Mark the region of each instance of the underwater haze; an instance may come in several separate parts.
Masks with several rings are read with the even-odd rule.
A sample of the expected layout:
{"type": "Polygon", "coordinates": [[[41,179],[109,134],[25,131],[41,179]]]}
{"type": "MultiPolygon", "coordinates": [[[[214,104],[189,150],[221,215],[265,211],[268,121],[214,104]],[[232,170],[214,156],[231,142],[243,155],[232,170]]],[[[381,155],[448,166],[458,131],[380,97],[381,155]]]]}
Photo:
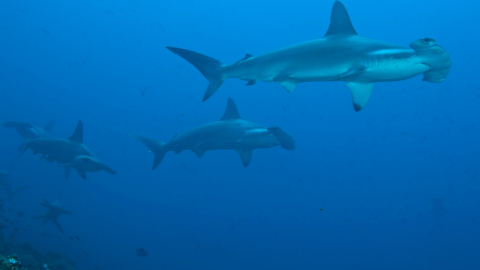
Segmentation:
{"type": "Polygon", "coordinates": [[[63,253],[74,261],[77,269],[454,269],[480,269],[480,101],[478,33],[480,1],[415,0],[391,1],[343,1],[358,35],[406,47],[414,40],[433,37],[450,55],[453,65],[447,79],[441,83],[424,82],[422,75],[401,81],[376,83],[368,104],[359,112],[353,111],[351,94],[344,82],[301,82],[291,94],[277,83],[258,82],[249,86],[239,79],[227,80],[209,100],[201,102],[208,82],[194,66],[165,48],[171,46],[200,52],[226,63],[235,63],[249,54],[256,56],[290,45],[323,37],[328,29],[333,1],[236,1],[74,0],[2,0],[0,6],[0,122],[19,121],[41,127],[55,119],[50,135],[57,138],[70,138],[80,119],[84,126],[83,142],[104,162],[117,172],[115,176],[104,171],[89,173],[85,181],[74,170],[66,180],[62,164],[50,163],[29,151],[17,158],[23,139],[12,129],[0,127],[0,170],[7,171],[14,187],[32,186],[9,200],[4,196],[5,212],[0,215],[14,224],[3,229],[3,233],[44,253],[51,251],[63,253]],[[234,100],[242,119],[270,127],[279,127],[295,140],[295,151],[288,151],[279,147],[254,150],[250,165],[244,168],[236,151],[208,151],[200,159],[192,151],[168,152],[159,167],[152,171],[153,154],[143,145],[127,134],[135,134],[167,142],[175,136],[203,124],[219,120],[224,113],[228,98],[234,100]],[[30,218],[44,214],[43,199],[57,201],[73,215],[61,215],[58,219],[64,234],[52,223],[30,218]]]}

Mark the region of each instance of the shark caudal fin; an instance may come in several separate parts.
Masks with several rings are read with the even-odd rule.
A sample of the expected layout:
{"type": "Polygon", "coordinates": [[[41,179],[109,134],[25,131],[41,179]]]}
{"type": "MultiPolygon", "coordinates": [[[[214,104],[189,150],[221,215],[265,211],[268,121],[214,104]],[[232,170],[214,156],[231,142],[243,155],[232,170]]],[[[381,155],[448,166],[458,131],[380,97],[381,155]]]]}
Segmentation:
{"type": "Polygon", "coordinates": [[[225,79],[226,79],[222,73],[223,71],[223,64],[219,61],[213,58],[191,51],[184,49],[172,47],[165,47],[169,50],[183,58],[196,67],[209,82],[207,89],[203,98],[203,101],[205,101],[213,95],[222,84],[225,79]]]}
{"type": "Polygon", "coordinates": [[[138,140],[142,143],[155,155],[153,164],[152,169],[153,170],[159,166],[159,165],[162,161],[167,151],[165,148],[165,143],[160,141],[155,140],[137,135],[129,134],[129,135],[138,140]]]}

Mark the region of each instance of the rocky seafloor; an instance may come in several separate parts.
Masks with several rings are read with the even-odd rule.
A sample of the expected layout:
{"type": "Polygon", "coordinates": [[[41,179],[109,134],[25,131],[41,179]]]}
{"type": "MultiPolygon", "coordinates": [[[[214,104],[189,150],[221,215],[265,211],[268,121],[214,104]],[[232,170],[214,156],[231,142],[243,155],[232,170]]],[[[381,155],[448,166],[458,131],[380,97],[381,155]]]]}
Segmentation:
{"type": "Polygon", "coordinates": [[[62,254],[49,252],[43,255],[37,251],[33,249],[31,245],[27,243],[22,244],[16,243],[14,239],[6,238],[0,232],[0,270],[75,270],[77,269],[73,261],[62,254]]]}

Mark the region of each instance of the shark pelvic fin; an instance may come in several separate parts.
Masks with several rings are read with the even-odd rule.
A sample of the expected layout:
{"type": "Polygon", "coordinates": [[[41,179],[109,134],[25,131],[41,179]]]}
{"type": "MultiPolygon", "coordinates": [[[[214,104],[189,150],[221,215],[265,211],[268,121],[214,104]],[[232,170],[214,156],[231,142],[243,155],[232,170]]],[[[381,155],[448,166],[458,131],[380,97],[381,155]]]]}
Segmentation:
{"type": "Polygon", "coordinates": [[[256,80],[249,80],[246,85],[247,86],[254,85],[256,82],[256,80]]]}
{"type": "Polygon", "coordinates": [[[280,85],[284,87],[289,93],[293,92],[296,87],[298,83],[296,81],[290,80],[287,80],[280,82],[280,85]]]}
{"type": "Polygon", "coordinates": [[[220,120],[221,121],[228,120],[241,119],[237,108],[232,98],[229,98],[227,101],[227,105],[224,114],[220,120]]]}
{"type": "Polygon", "coordinates": [[[350,19],[347,11],[343,4],[339,1],[335,1],[332,9],[330,21],[330,25],[328,30],[324,37],[339,35],[358,35],[353,26],[350,19]]]}
{"type": "Polygon", "coordinates": [[[251,160],[252,156],[252,150],[243,150],[237,149],[236,151],[239,155],[241,159],[243,166],[246,167],[248,166],[251,160]]]}
{"type": "Polygon", "coordinates": [[[204,96],[203,101],[205,101],[213,95],[221,85],[226,78],[224,77],[223,72],[223,64],[219,61],[213,58],[188,50],[179,48],[171,47],[165,47],[169,50],[178,55],[186,60],[198,69],[206,78],[209,82],[207,89],[204,96]]]}
{"type": "Polygon", "coordinates": [[[198,148],[193,148],[192,151],[196,154],[198,158],[200,158],[204,155],[205,151],[205,150],[198,148]]]}
{"type": "Polygon", "coordinates": [[[353,103],[353,104],[355,111],[360,111],[367,103],[370,97],[374,84],[372,83],[347,82],[346,84],[350,89],[352,95],[353,103]]]}
{"type": "Polygon", "coordinates": [[[76,128],[74,132],[70,138],[67,139],[73,142],[82,143],[83,143],[83,125],[82,121],[78,121],[76,128]]]}
{"type": "Polygon", "coordinates": [[[53,120],[51,121],[44,126],[44,130],[48,132],[50,132],[55,122],[55,120],[53,120]]]}

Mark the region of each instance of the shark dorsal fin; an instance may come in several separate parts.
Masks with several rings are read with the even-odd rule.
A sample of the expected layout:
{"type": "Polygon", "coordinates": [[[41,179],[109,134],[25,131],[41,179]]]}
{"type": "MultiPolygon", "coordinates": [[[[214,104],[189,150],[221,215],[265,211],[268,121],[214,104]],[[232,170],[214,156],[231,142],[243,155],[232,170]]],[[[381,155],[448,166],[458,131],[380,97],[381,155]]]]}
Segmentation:
{"type": "Polygon", "coordinates": [[[50,132],[53,125],[54,125],[55,121],[56,120],[53,120],[51,121],[44,126],[44,130],[48,132],[50,132]]]}
{"type": "Polygon", "coordinates": [[[327,37],[337,35],[358,35],[353,26],[350,19],[347,11],[343,4],[339,1],[335,1],[332,9],[330,21],[330,25],[328,30],[324,37],[327,37]]]}
{"type": "Polygon", "coordinates": [[[78,121],[76,128],[73,134],[68,140],[73,141],[71,142],[83,143],[83,125],[82,121],[78,121]]]}
{"type": "Polygon", "coordinates": [[[226,120],[241,119],[240,115],[234,102],[233,99],[229,98],[227,102],[227,104],[225,112],[222,118],[220,119],[221,121],[226,120]]]}

